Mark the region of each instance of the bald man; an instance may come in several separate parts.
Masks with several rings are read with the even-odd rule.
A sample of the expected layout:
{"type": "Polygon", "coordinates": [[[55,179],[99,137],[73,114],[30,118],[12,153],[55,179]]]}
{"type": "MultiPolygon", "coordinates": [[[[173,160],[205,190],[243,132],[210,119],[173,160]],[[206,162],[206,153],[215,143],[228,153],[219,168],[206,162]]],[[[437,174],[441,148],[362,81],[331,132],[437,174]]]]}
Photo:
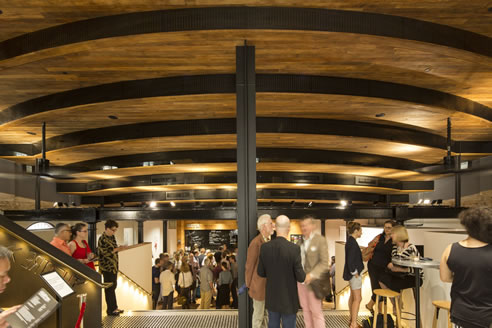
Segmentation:
{"type": "Polygon", "coordinates": [[[265,294],[266,282],[265,278],[258,276],[257,270],[261,246],[265,243],[270,241],[272,235],[274,230],[274,226],[270,215],[264,214],[259,217],[257,221],[257,227],[260,233],[259,235],[252,240],[248,248],[245,270],[245,283],[249,290],[248,294],[253,299],[253,309],[252,328],[261,328],[266,314],[265,309],[265,294]]]}
{"type": "Polygon", "coordinates": [[[295,328],[296,320],[296,314],[300,306],[298,295],[297,282],[304,282],[306,278],[306,274],[303,270],[301,256],[300,247],[292,243],[287,240],[290,229],[290,219],[286,216],[282,215],[276,218],[275,227],[276,225],[277,238],[261,246],[257,272],[259,276],[266,278],[266,289],[265,306],[268,311],[269,317],[268,328],[280,328],[281,320],[283,328],[295,328]]]}

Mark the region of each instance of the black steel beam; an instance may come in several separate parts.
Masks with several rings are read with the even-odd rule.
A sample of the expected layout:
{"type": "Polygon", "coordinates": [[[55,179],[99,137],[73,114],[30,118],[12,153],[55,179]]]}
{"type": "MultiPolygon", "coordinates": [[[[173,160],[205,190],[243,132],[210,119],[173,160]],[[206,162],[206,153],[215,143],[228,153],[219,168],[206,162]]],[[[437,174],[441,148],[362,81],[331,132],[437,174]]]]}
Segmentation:
{"type": "MultiPolygon", "coordinates": [[[[236,199],[237,195],[236,190],[225,190],[221,189],[217,190],[209,189],[211,190],[187,190],[167,192],[152,192],[132,193],[113,195],[103,197],[95,196],[85,196],[81,197],[81,204],[86,205],[100,205],[103,198],[105,204],[115,204],[124,203],[139,202],[162,201],[193,200],[199,201],[214,199],[218,202],[228,199],[236,199]]],[[[257,191],[257,199],[264,199],[281,200],[286,199],[313,200],[317,205],[316,200],[330,200],[337,201],[344,200],[356,202],[386,203],[386,194],[356,192],[321,190],[291,189],[262,189],[257,191]]],[[[391,195],[391,202],[407,203],[410,199],[408,194],[391,195]]],[[[182,204],[177,205],[182,207],[182,204]]]]}
{"type": "MultiPolygon", "coordinates": [[[[5,211],[4,215],[14,221],[79,221],[92,222],[97,215],[97,222],[110,219],[117,220],[191,220],[237,220],[237,212],[235,206],[199,208],[190,209],[174,208],[109,208],[71,209],[53,209],[37,211],[5,211]],[[88,218],[87,213],[93,214],[88,218]]],[[[355,205],[344,208],[337,208],[333,206],[319,207],[292,207],[288,203],[282,207],[272,208],[268,205],[258,205],[258,215],[269,214],[273,217],[283,214],[297,220],[308,213],[318,218],[331,219],[383,219],[387,218],[403,221],[416,218],[427,219],[442,219],[457,218],[459,213],[467,208],[460,208],[441,206],[433,206],[409,207],[401,206],[397,207],[381,206],[364,207],[355,205]]]]}
{"type": "MultiPolygon", "coordinates": [[[[123,81],[66,91],[32,99],[12,106],[0,112],[0,125],[32,115],[68,107],[121,100],[168,96],[225,93],[234,93],[235,74],[218,74],[214,75],[183,76],[123,81]]],[[[492,121],[492,112],[490,108],[484,105],[465,98],[439,91],[402,84],[374,80],[342,77],[284,74],[258,74],[256,78],[257,92],[276,93],[295,93],[334,94],[389,99],[448,109],[465,113],[492,121]]],[[[464,144],[471,148],[470,144],[464,144]]]]}
{"type": "Polygon", "coordinates": [[[88,223],[97,221],[97,209],[93,208],[51,208],[53,209],[29,210],[25,211],[17,210],[11,211],[13,210],[5,211],[4,215],[14,221],[48,221],[52,220],[57,221],[82,221],[88,223]]]}
{"type": "MultiPolygon", "coordinates": [[[[175,185],[182,185],[185,189],[187,184],[227,184],[236,183],[237,179],[237,172],[217,172],[211,173],[206,172],[202,173],[185,173],[136,176],[122,178],[103,180],[99,180],[87,183],[57,183],[57,192],[84,192],[109,189],[142,186],[175,185]]],[[[260,172],[256,172],[256,183],[287,183],[328,184],[350,186],[358,186],[388,188],[399,190],[433,190],[434,186],[434,181],[401,181],[393,179],[329,173],[265,171],[260,172]]]]}
{"type": "MultiPolygon", "coordinates": [[[[288,118],[274,118],[258,117],[256,121],[258,133],[285,133],[331,135],[370,138],[437,148],[446,149],[446,138],[439,135],[414,130],[406,128],[364,122],[324,119],[288,118]]],[[[76,146],[106,142],[148,138],[192,135],[227,134],[236,134],[235,119],[201,119],[199,120],[182,120],[138,123],[126,125],[122,125],[86,130],[53,137],[47,140],[47,149],[51,151],[76,146]]],[[[40,144],[36,144],[35,150],[40,148],[40,144]]],[[[475,151],[479,151],[481,147],[476,147],[475,151]]]]}
{"type": "MultiPolygon", "coordinates": [[[[324,150],[316,150],[292,148],[257,148],[257,157],[260,162],[279,162],[302,163],[331,164],[369,166],[390,168],[404,170],[413,170],[425,167],[425,164],[415,161],[401,158],[362,153],[324,150]]],[[[119,168],[143,166],[143,162],[152,161],[154,165],[167,165],[171,161],[177,164],[182,163],[221,163],[225,162],[232,163],[236,163],[236,149],[226,149],[216,150],[212,149],[210,150],[201,150],[179,151],[147,153],[100,158],[92,160],[70,164],[62,168],[74,171],[81,172],[99,170],[106,165],[115,166],[119,168]]],[[[51,172],[53,167],[49,167],[51,172]]],[[[62,174],[67,171],[61,171],[62,174]]]]}
{"type": "MultiPolygon", "coordinates": [[[[257,210],[256,191],[257,176],[256,171],[256,84],[255,57],[255,47],[246,45],[236,47],[236,101],[237,159],[237,206],[238,244],[239,253],[238,257],[239,287],[245,283],[245,269],[247,250],[250,242],[256,235],[257,210]]],[[[239,296],[239,328],[250,328],[252,323],[252,305],[247,292],[239,296]]]]}
{"type": "Polygon", "coordinates": [[[0,43],[0,61],[40,50],[76,43],[108,38],[151,33],[208,30],[252,29],[317,31],[361,34],[388,37],[422,42],[464,50],[487,56],[492,56],[492,40],[487,36],[448,26],[406,17],[366,12],[336,10],[313,8],[265,7],[208,7],[139,12],[93,18],[55,26],[18,36],[0,43]]]}

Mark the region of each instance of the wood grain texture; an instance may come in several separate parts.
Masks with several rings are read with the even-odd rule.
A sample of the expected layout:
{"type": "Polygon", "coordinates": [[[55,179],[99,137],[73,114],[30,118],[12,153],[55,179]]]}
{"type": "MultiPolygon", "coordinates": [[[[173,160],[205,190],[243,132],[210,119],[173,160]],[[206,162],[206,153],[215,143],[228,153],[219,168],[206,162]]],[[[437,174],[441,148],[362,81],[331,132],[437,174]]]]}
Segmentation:
{"type": "MultiPolygon", "coordinates": [[[[403,127],[445,136],[448,116],[452,119],[453,139],[467,141],[492,140],[492,122],[465,113],[453,111],[437,107],[427,106],[407,102],[376,98],[339,95],[276,93],[257,93],[257,117],[283,117],[349,120],[382,124],[403,127]],[[381,113],[385,113],[384,117],[375,117],[381,113]]],[[[15,144],[20,140],[24,143],[33,143],[40,140],[42,123],[47,122],[47,138],[83,130],[112,126],[164,120],[184,120],[235,117],[235,108],[236,100],[234,94],[212,94],[208,95],[200,95],[157,97],[107,102],[61,109],[30,116],[0,126],[0,143],[15,144]],[[118,120],[107,118],[111,115],[116,115],[118,120]],[[37,135],[30,135],[26,132],[33,132],[37,135]]]]}
{"type": "MultiPolygon", "coordinates": [[[[267,162],[261,162],[257,164],[257,171],[296,172],[328,173],[337,174],[345,174],[376,177],[382,177],[404,181],[424,181],[433,180],[444,175],[436,175],[422,174],[411,171],[374,167],[368,167],[352,165],[317,164],[305,163],[267,162]]],[[[146,166],[108,170],[103,170],[80,173],[71,175],[76,179],[57,181],[60,183],[88,182],[97,180],[118,179],[134,176],[162,174],[193,173],[235,172],[237,168],[236,163],[205,163],[201,164],[182,164],[168,165],[146,166]]]]}
{"type": "MultiPolygon", "coordinates": [[[[70,192],[66,194],[86,196],[108,196],[120,194],[148,192],[178,191],[180,190],[203,190],[218,189],[233,190],[237,189],[237,184],[180,184],[178,185],[157,185],[141,186],[114,188],[84,192],[70,192]]],[[[432,191],[430,190],[403,190],[381,187],[372,187],[353,185],[318,184],[292,183],[261,183],[256,185],[258,189],[295,189],[316,190],[339,191],[364,192],[368,193],[391,194],[406,194],[410,192],[421,192],[432,191]]]]}
{"type": "Polygon", "coordinates": [[[145,0],[114,0],[80,1],[73,0],[61,1],[26,0],[18,1],[0,0],[0,7],[3,11],[0,29],[3,40],[29,32],[57,25],[95,17],[142,11],[198,7],[231,5],[244,6],[277,6],[338,9],[394,15],[418,19],[460,28],[490,36],[492,36],[490,25],[490,15],[487,9],[491,5],[489,0],[475,0],[471,1],[457,0],[438,1],[430,0],[416,0],[411,3],[405,0],[380,0],[368,2],[363,0],[334,0],[330,1],[316,0],[301,1],[297,0],[278,0],[274,1],[262,0],[234,0],[225,2],[218,0],[159,0],[150,2],[145,0]]]}
{"type": "Polygon", "coordinates": [[[112,38],[80,43],[46,50],[0,62],[0,81],[5,87],[0,90],[0,110],[29,99],[67,90],[119,81],[181,75],[231,73],[235,72],[235,46],[242,44],[246,38],[249,43],[256,46],[256,67],[258,73],[286,73],[356,77],[407,84],[452,93],[491,106],[489,91],[491,86],[492,59],[445,47],[389,38],[365,35],[323,32],[246,30],[221,30],[217,31],[203,31],[163,33],[112,38]]]}
{"type": "MultiPolygon", "coordinates": [[[[446,154],[445,150],[375,139],[354,137],[344,137],[328,135],[273,133],[257,133],[257,147],[333,150],[366,153],[410,159],[428,164],[440,162],[446,154]]],[[[209,135],[166,137],[107,142],[73,147],[47,152],[47,157],[53,165],[65,165],[93,159],[106,157],[110,154],[114,156],[146,153],[150,150],[156,152],[186,150],[215,149],[228,149],[236,147],[236,135],[223,134],[221,135],[209,135]]],[[[35,157],[14,157],[4,156],[0,158],[17,160],[21,163],[30,163],[35,157]]],[[[461,154],[464,160],[488,155],[486,154],[461,154]]]]}

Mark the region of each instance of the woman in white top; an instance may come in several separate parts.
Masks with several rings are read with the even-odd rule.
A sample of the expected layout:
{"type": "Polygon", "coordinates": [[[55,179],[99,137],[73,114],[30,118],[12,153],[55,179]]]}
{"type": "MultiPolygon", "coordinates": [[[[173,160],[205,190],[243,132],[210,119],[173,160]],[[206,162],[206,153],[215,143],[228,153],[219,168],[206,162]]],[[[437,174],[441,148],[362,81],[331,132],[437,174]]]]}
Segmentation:
{"type": "Polygon", "coordinates": [[[163,305],[163,309],[173,309],[173,299],[174,295],[175,279],[173,271],[173,264],[169,261],[163,264],[164,271],[162,271],[159,278],[161,285],[161,292],[163,305]]]}
{"type": "Polygon", "coordinates": [[[182,296],[186,297],[186,301],[185,302],[182,306],[183,309],[190,309],[190,305],[191,295],[190,296],[191,287],[193,283],[193,277],[189,266],[187,262],[183,261],[181,266],[179,275],[178,280],[178,284],[180,288],[180,296],[182,296]]]}

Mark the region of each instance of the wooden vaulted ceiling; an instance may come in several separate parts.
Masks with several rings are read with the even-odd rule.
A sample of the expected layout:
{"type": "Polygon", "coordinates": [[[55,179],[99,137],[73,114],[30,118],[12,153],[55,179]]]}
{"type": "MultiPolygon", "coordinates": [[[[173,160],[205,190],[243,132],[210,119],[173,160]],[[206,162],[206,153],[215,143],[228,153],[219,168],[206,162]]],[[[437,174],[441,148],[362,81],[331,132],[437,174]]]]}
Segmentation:
{"type": "Polygon", "coordinates": [[[285,197],[262,192],[258,197],[264,201],[316,200],[321,203],[352,195],[355,203],[377,201],[374,195],[397,194],[433,189],[429,182],[443,175],[423,173],[421,169],[429,165],[440,165],[446,153],[447,118],[452,122],[453,153],[471,159],[489,156],[492,151],[492,5],[489,0],[407,1],[402,0],[378,1],[346,0],[342,1],[248,0],[234,1],[230,8],[222,1],[141,1],[101,0],[88,2],[27,0],[22,2],[0,0],[0,156],[30,166],[40,155],[41,125],[46,121],[48,143],[47,156],[51,165],[66,171],[72,179],[60,181],[60,191],[87,196],[87,203],[101,203],[93,196],[111,196],[107,203],[139,197],[166,202],[173,200],[165,191],[190,191],[190,196],[180,196],[175,200],[191,202],[199,190],[216,191],[199,198],[204,201],[233,199],[234,181],[219,178],[237,170],[231,154],[236,146],[235,129],[230,124],[235,115],[235,47],[247,43],[256,47],[257,101],[259,163],[257,170],[268,176],[258,180],[260,190],[285,190],[285,197]],[[144,182],[144,177],[178,177],[175,183],[144,182]],[[214,180],[179,178],[187,174],[214,174],[214,180]],[[372,179],[373,186],[355,185],[356,177],[372,179]],[[101,170],[104,165],[119,167],[112,170],[101,170]],[[144,162],[155,162],[155,167],[142,166],[144,162]]]}

